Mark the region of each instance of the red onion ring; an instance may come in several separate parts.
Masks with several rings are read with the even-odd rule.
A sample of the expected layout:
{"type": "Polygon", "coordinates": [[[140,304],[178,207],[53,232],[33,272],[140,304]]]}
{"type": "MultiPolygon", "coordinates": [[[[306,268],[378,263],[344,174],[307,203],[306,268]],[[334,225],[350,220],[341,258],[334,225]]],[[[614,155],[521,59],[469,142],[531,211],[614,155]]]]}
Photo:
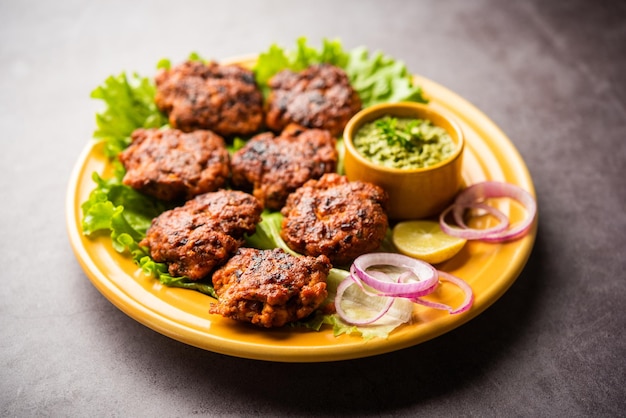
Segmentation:
{"type": "Polygon", "coordinates": [[[447,208],[440,216],[440,224],[441,228],[446,234],[459,237],[470,240],[477,240],[482,239],[487,235],[503,232],[509,227],[509,221],[508,217],[496,208],[482,203],[472,203],[474,204],[462,205],[454,204],[447,208]],[[498,219],[498,224],[492,227],[482,229],[470,228],[463,219],[463,212],[468,209],[483,209],[498,219]],[[441,221],[446,222],[445,219],[450,211],[452,211],[454,220],[460,228],[454,227],[446,223],[442,226],[441,221]]]}
{"type": "Polygon", "coordinates": [[[411,295],[414,297],[425,295],[431,292],[433,287],[438,282],[438,275],[436,269],[428,263],[401,254],[391,253],[371,253],[360,256],[355,259],[351,268],[359,279],[369,286],[378,291],[390,296],[405,295],[411,295]],[[420,280],[407,282],[396,282],[382,281],[367,272],[368,268],[377,265],[388,265],[403,268],[412,272],[420,280]]]}
{"type": "Polygon", "coordinates": [[[480,209],[494,216],[498,220],[498,224],[492,227],[484,229],[481,231],[499,232],[508,228],[510,224],[508,217],[503,212],[496,208],[480,202],[476,202],[465,206],[458,204],[453,205],[448,209],[452,209],[454,221],[462,228],[466,229],[470,227],[465,222],[463,215],[466,210],[471,209],[480,209]]]}
{"type": "Polygon", "coordinates": [[[508,183],[492,181],[486,181],[469,186],[459,194],[452,205],[442,212],[439,218],[441,229],[447,234],[471,240],[477,239],[489,242],[502,242],[517,239],[525,235],[530,229],[535,218],[537,210],[536,202],[532,195],[520,187],[508,183]],[[526,208],[527,214],[526,218],[521,222],[508,229],[508,221],[504,224],[502,212],[483,204],[483,200],[496,197],[507,197],[516,200],[526,208]],[[497,226],[485,229],[469,228],[462,220],[462,213],[469,208],[478,208],[486,210],[500,221],[497,226]],[[446,216],[451,210],[458,227],[451,226],[446,220],[446,216]]]}
{"type": "Polygon", "coordinates": [[[457,314],[465,312],[470,309],[473,304],[474,298],[473,292],[470,286],[463,280],[455,276],[439,270],[439,279],[445,281],[451,282],[460,288],[465,294],[465,299],[456,309],[448,305],[440,303],[428,301],[420,298],[413,299],[414,302],[429,307],[437,309],[448,310],[450,314],[457,314]]]}
{"type": "MultiPolygon", "coordinates": [[[[415,297],[422,296],[432,293],[438,286],[438,281],[434,281],[431,287],[418,292],[411,293],[393,292],[381,292],[375,293],[370,291],[364,286],[363,282],[358,275],[354,263],[350,269],[350,276],[355,283],[360,287],[361,291],[369,296],[390,297],[401,297],[410,299],[415,297]]],[[[367,273],[369,274],[381,282],[394,283],[390,276],[383,272],[374,270],[371,270],[367,273]]],[[[398,276],[396,283],[403,283],[412,276],[414,276],[413,271],[406,271],[398,276]]]]}
{"type": "Polygon", "coordinates": [[[336,312],[344,322],[355,325],[366,325],[374,323],[381,318],[388,312],[396,298],[405,298],[428,307],[445,310],[452,314],[462,313],[470,309],[474,300],[473,292],[470,286],[463,280],[446,272],[438,271],[428,263],[402,255],[393,253],[372,253],[358,257],[351,266],[349,275],[338,286],[335,301],[336,312]],[[352,319],[340,304],[347,287],[357,284],[363,292],[369,296],[376,297],[387,297],[388,299],[384,305],[370,317],[365,319],[352,319]],[[438,287],[440,280],[450,282],[459,287],[465,294],[465,300],[456,308],[444,304],[425,300],[420,297],[431,293],[438,287]],[[386,273],[374,270],[367,272],[370,267],[385,265],[407,269],[399,275],[395,282],[386,273]],[[365,288],[364,283],[379,292],[375,293],[365,288]],[[412,275],[418,276],[419,282],[410,280],[412,275]]]}

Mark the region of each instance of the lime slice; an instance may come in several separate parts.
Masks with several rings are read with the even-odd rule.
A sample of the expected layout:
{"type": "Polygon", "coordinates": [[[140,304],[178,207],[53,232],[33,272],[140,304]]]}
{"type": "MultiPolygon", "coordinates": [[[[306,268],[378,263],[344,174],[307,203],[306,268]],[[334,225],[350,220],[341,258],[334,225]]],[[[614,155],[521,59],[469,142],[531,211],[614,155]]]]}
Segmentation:
{"type": "Polygon", "coordinates": [[[419,259],[432,264],[440,263],[449,259],[456,255],[463,247],[467,240],[462,238],[455,237],[448,235],[441,230],[438,222],[425,220],[401,221],[393,227],[392,234],[392,240],[398,251],[403,254],[419,259]]]}

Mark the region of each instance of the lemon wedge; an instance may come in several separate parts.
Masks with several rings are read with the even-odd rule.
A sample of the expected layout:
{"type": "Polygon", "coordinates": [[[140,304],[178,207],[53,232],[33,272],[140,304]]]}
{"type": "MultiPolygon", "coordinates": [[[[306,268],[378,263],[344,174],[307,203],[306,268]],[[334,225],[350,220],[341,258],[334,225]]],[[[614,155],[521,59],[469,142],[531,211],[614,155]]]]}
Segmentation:
{"type": "Polygon", "coordinates": [[[441,230],[438,222],[425,220],[400,221],[393,227],[392,234],[392,242],[400,253],[433,264],[440,263],[449,259],[456,255],[463,247],[467,241],[466,239],[455,237],[448,235],[441,230]]]}

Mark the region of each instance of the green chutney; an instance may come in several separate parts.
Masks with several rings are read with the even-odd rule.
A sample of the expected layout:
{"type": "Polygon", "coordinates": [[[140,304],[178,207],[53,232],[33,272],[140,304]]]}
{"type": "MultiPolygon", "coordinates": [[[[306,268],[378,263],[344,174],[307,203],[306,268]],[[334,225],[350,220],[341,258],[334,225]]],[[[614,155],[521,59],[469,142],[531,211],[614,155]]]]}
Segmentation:
{"type": "Polygon", "coordinates": [[[451,156],[456,149],[456,145],[446,130],[433,124],[430,120],[411,118],[398,118],[385,116],[374,121],[364,124],[357,132],[353,141],[355,147],[358,152],[373,163],[390,168],[405,169],[425,168],[437,164],[451,156]]]}

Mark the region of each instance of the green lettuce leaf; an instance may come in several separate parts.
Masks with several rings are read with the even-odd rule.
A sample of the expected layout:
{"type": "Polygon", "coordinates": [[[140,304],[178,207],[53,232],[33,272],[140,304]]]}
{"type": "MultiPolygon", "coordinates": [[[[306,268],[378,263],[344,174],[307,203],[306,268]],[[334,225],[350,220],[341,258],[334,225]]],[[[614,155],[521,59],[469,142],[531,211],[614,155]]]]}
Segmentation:
{"type": "Polygon", "coordinates": [[[167,286],[183,288],[200,292],[216,298],[217,296],[212,285],[212,284],[202,281],[194,281],[184,276],[173,276],[169,274],[166,263],[156,263],[149,255],[147,249],[143,249],[143,254],[138,257],[134,257],[135,261],[141,268],[144,274],[157,278],[161,283],[167,286]]]}
{"type": "MultiPolygon", "coordinates": [[[[159,69],[169,70],[172,66],[171,60],[167,58],[163,58],[157,62],[156,68],[159,69]]],[[[205,63],[210,62],[204,58],[198,53],[194,51],[189,54],[187,58],[188,61],[200,61],[205,63]]]]}
{"type": "Polygon", "coordinates": [[[422,89],[414,84],[413,78],[402,61],[396,60],[379,52],[371,55],[367,49],[363,47],[356,48],[350,51],[346,51],[338,40],[331,41],[327,39],[323,40],[321,48],[317,49],[308,45],[306,38],[301,37],[297,41],[295,50],[287,50],[276,44],[271,45],[267,51],[260,54],[253,70],[255,74],[257,82],[267,96],[269,89],[267,84],[271,77],[280,71],[286,69],[294,71],[300,71],[311,65],[322,63],[329,63],[344,69],[352,85],[358,93],[365,107],[384,102],[412,101],[416,102],[427,103],[427,99],[423,95],[422,89]]]}
{"type": "Polygon", "coordinates": [[[263,88],[267,86],[269,79],[278,72],[285,69],[289,69],[296,72],[301,71],[314,64],[329,63],[344,68],[348,62],[349,57],[347,52],[343,48],[338,40],[333,40],[323,39],[321,49],[317,49],[308,45],[306,38],[301,37],[296,40],[296,49],[289,51],[284,49],[276,44],[271,45],[267,52],[259,54],[256,65],[253,69],[257,83],[263,88]]]}
{"type": "Polygon", "coordinates": [[[174,277],[169,274],[166,263],[157,263],[150,257],[148,249],[139,245],[140,241],[144,238],[152,219],[168,208],[162,202],[139,193],[133,189],[121,183],[121,179],[115,177],[105,181],[95,172],[93,178],[97,185],[88,198],[82,205],[83,215],[82,228],[85,235],[93,235],[97,233],[108,232],[111,238],[113,248],[120,253],[128,252],[132,257],[133,261],[141,268],[144,273],[159,280],[162,284],[172,287],[178,287],[195,290],[216,297],[212,285],[201,281],[193,281],[186,277],[174,277]]]}
{"type": "Polygon", "coordinates": [[[286,252],[295,256],[300,256],[302,255],[292,250],[281,237],[280,234],[283,216],[280,212],[273,212],[266,210],[262,213],[262,218],[261,222],[257,224],[255,233],[246,237],[246,246],[264,250],[265,249],[281,248],[286,252]]]}
{"type": "Polygon", "coordinates": [[[427,103],[427,99],[423,95],[421,87],[414,85],[413,78],[402,61],[398,61],[378,51],[371,55],[365,47],[360,47],[352,50],[345,70],[352,85],[359,94],[363,103],[363,108],[385,102],[412,101],[416,102],[427,103]]]}
{"type": "Polygon", "coordinates": [[[91,175],[96,185],[89,197],[82,205],[83,216],[82,225],[83,231],[87,236],[101,230],[108,230],[114,232],[127,233],[137,241],[143,239],[152,219],[168,208],[164,203],[140,193],[128,186],[122,184],[121,178],[114,177],[106,180],[96,173],[91,175]]]}
{"type": "Polygon", "coordinates": [[[106,79],[103,84],[92,91],[91,98],[103,100],[106,106],[104,110],[96,114],[97,129],[94,133],[94,138],[104,142],[106,155],[113,158],[130,144],[130,136],[136,128],[155,128],[163,126],[167,123],[167,119],[158,109],[154,101],[156,89],[151,79],[134,74],[129,77],[124,72],[116,76],[111,76],[106,79]]]}

